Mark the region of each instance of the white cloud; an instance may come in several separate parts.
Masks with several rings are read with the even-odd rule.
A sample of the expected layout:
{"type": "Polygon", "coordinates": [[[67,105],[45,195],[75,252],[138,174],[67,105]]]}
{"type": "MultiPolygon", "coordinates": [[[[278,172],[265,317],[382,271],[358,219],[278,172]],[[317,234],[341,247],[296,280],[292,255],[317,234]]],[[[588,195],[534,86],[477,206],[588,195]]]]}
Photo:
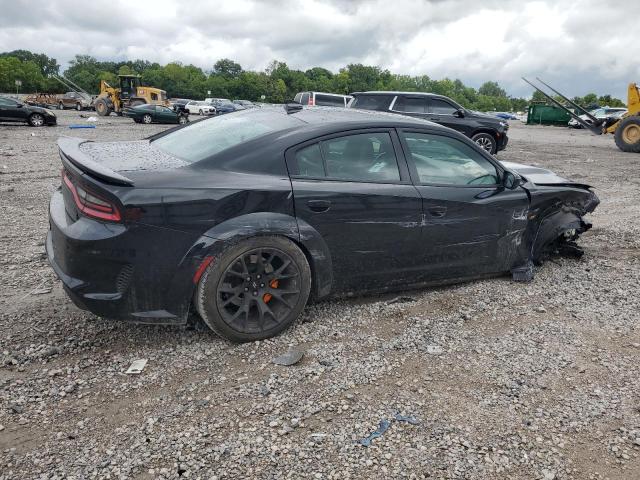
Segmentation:
{"type": "Polygon", "coordinates": [[[540,76],[570,95],[581,95],[592,91],[625,97],[627,83],[638,79],[640,46],[635,41],[635,24],[640,12],[640,1],[614,5],[600,0],[546,1],[527,2],[512,0],[357,1],[343,0],[204,1],[152,0],[52,0],[37,3],[26,0],[0,0],[0,51],[23,49],[46,53],[65,65],[77,53],[93,55],[101,59],[145,59],[162,63],[177,60],[209,69],[218,58],[230,57],[249,69],[264,69],[272,59],[284,60],[293,68],[325,67],[334,71],[348,63],[376,64],[393,72],[415,75],[426,74],[433,78],[459,78],[475,87],[487,80],[498,80],[511,94],[527,94],[531,91],[520,79],[521,75],[540,76]]]}

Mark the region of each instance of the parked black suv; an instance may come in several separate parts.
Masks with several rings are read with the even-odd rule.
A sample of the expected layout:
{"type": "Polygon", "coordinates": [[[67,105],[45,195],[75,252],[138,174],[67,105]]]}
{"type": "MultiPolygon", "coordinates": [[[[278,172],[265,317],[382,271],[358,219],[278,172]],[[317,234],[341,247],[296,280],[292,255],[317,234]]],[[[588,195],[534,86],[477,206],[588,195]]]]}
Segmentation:
{"type": "Polygon", "coordinates": [[[447,97],[433,94],[417,92],[403,92],[371,91],[369,92],[356,92],[351,94],[354,98],[347,107],[351,108],[384,111],[422,118],[456,130],[470,138],[484,149],[492,154],[504,149],[508,142],[507,132],[508,124],[500,119],[477,112],[469,111],[447,97]]]}

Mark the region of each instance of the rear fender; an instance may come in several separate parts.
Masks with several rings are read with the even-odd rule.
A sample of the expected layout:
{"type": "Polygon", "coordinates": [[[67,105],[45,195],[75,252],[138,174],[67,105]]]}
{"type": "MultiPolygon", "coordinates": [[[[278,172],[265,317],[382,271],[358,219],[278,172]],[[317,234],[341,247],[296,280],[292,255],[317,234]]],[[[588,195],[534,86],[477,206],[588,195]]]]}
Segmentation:
{"type": "Polygon", "coordinates": [[[325,296],[331,291],[332,277],[331,258],[326,244],[318,232],[305,222],[297,221],[295,217],[284,214],[265,212],[257,212],[233,218],[219,224],[209,230],[196,241],[180,262],[170,288],[173,298],[183,298],[188,303],[193,296],[195,287],[194,278],[196,273],[207,257],[213,257],[213,263],[230,247],[245,239],[261,235],[274,235],[287,237],[298,245],[306,255],[312,271],[312,293],[315,299],[325,296]]]}

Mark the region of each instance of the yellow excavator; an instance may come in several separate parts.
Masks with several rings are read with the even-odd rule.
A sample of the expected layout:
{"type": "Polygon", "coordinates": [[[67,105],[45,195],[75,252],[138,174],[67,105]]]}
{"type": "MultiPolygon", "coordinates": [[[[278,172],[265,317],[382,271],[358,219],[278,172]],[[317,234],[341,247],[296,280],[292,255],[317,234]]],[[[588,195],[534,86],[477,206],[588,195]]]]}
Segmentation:
{"type": "Polygon", "coordinates": [[[597,135],[609,133],[614,135],[615,142],[619,149],[626,152],[640,153],[640,89],[637,84],[631,82],[628,86],[627,113],[618,118],[597,118],[587,111],[538,78],[535,79],[558,96],[574,109],[571,109],[554,98],[525,78],[522,79],[542,94],[552,103],[565,111],[584,127],[597,135]],[[585,121],[578,112],[587,117],[589,122],[585,121]]]}
{"type": "Polygon", "coordinates": [[[157,88],[142,86],[139,75],[118,75],[120,85],[119,88],[113,87],[103,79],[100,83],[100,92],[93,104],[96,111],[100,116],[107,116],[115,111],[119,116],[124,108],[145,104],[156,104],[169,106],[166,91],[157,88]]]}

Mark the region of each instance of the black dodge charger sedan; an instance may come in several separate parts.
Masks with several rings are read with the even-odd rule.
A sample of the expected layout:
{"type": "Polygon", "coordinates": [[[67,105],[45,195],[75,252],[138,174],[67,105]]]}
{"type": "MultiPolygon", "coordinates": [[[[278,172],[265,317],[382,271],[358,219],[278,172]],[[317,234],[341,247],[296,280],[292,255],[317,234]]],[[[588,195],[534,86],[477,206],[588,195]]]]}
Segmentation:
{"type": "Polygon", "coordinates": [[[332,294],[396,289],[420,285],[432,285],[511,272],[515,280],[531,280],[534,263],[553,252],[581,254],[574,240],[591,225],[582,218],[600,202],[589,186],[569,181],[541,168],[501,163],[460,133],[421,119],[368,111],[287,105],[283,108],[248,109],[169,130],[143,141],[102,143],[63,137],[58,142],[63,167],[61,185],[50,202],[50,230],[46,243],[49,260],[72,300],[80,307],[106,317],[135,319],[140,322],[183,323],[193,307],[212,330],[236,342],[272,337],[293,323],[308,301],[332,294]]]}

